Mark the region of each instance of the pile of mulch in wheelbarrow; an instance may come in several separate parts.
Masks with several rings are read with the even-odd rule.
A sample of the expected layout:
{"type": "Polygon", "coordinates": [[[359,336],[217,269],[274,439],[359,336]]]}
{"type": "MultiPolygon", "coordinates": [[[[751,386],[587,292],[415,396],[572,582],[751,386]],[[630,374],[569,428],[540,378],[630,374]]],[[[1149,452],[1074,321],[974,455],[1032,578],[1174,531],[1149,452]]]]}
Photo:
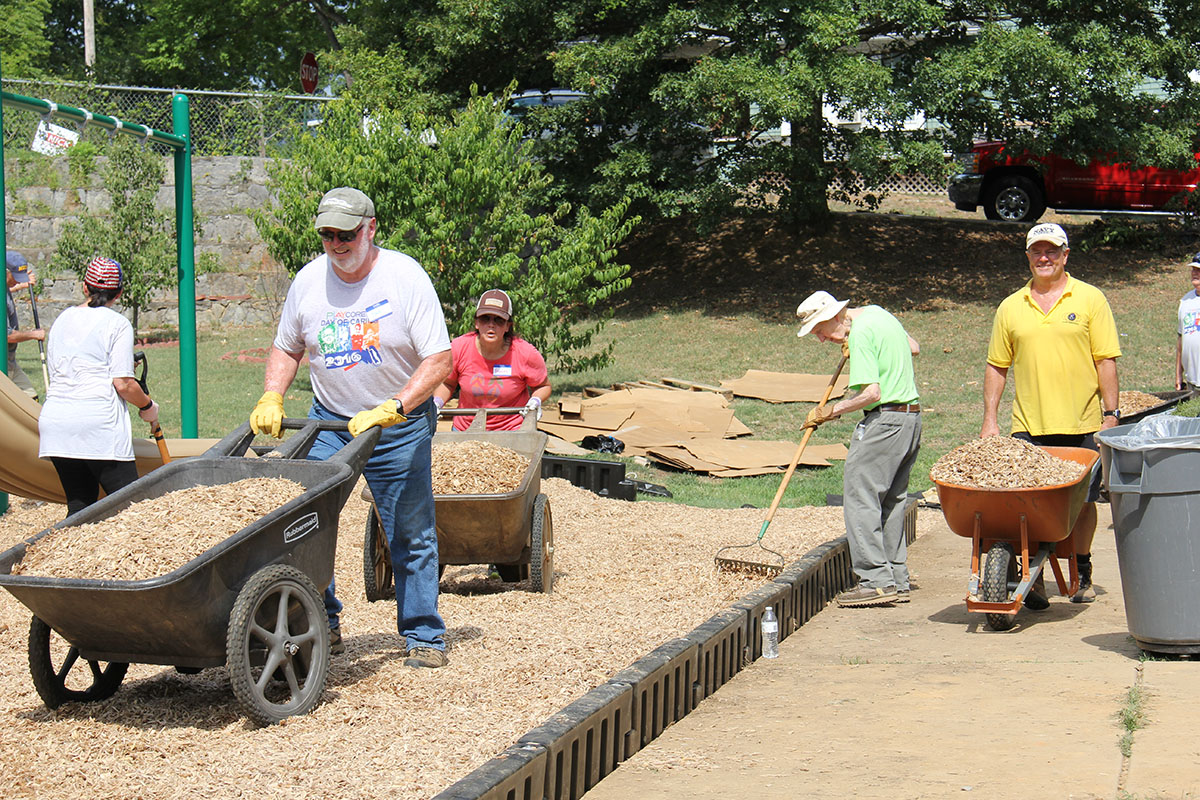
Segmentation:
{"type": "Polygon", "coordinates": [[[433,445],[431,470],[434,494],[464,494],[475,495],[508,493],[519,487],[530,462],[528,458],[509,448],[490,442],[472,439],[433,445]]]}
{"type": "Polygon", "coordinates": [[[1122,417],[1129,417],[1165,403],[1164,399],[1155,395],[1135,390],[1118,391],[1118,407],[1122,417]]]}
{"type": "MultiPolygon", "coordinates": [[[[28,609],[0,590],[0,752],[5,797],[101,798],[105,797],[174,798],[194,796],[276,798],[428,798],[470,772],[562,708],[666,640],[686,633],[761,584],[762,578],[715,571],[713,555],[720,546],[753,542],[766,512],[761,509],[704,509],[672,504],[604,499],[556,478],[541,483],[553,507],[555,590],[549,595],[487,579],[487,565],[448,568],[441,585],[440,610],[447,624],[448,667],[421,671],[403,667],[404,645],[396,633],[395,602],[366,603],[362,583],[362,543],[368,507],[354,491],[340,518],[336,573],[347,653],[333,658],[323,702],[310,714],[258,729],[242,715],[223,668],[184,676],[167,667],[133,664],[120,690],[110,700],[46,710],[34,690],[27,665],[28,609]]],[[[779,509],[765,543],[794,560],[818,544],[843,535],[841,508],[779,509]]],[[[63,516],[62,506],[25,509],[14,503],[14,512],[0,518],[0,546],[6,547],[63,516]]]]}
{"type": "Polygon", "coordinates": [[[58,529],[29,546],[23,559],[13,567],[13,574],[104,580],[135,581],[169,574],[273,510],[302,495],[305,487],[289,479],[256,477],[221,484],[190,487],[133,503],[119,512],[94,523],[58,529]]]}
{"type": "Polygon", "coordinates": [[[971,441],[940,457],[931,468],[930,475],[933,480],[943,483],[975,488],[1012,489],[1061,485],[1077,480],[1085,468],[1082,464],[1055,457],[1037,446],[1023,440],[1002,436],[992,436],[971,441]]]}

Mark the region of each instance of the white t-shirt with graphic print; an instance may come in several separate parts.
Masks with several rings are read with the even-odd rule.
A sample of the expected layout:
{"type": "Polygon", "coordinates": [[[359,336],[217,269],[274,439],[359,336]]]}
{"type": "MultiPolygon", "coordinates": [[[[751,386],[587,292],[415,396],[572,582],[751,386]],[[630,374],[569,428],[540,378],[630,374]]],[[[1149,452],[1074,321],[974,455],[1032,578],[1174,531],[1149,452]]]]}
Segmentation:
{"type": "Polygon", "coordinates": [[[441,305],[428,275],[414,259],[397,251],[380,248],[372,271],[359,283],[347,283],[337,276],[324,253],[300,270],[287,293],[274,345],[287,353],[308,352],[313,390],[319,402],[332,412],[348,417],[376,406],[401,391],[424,358],[450,349],[450,342],[441,305]]]}
{"type": "Polygon", "coordinates": [[[1200,299],[1194,289],[1181,298],[1178,310],[1178,324],[1177,331],[1182,338],[1182,364],[1185,380],[1193,384],[1200,384],[1200,299]]]}

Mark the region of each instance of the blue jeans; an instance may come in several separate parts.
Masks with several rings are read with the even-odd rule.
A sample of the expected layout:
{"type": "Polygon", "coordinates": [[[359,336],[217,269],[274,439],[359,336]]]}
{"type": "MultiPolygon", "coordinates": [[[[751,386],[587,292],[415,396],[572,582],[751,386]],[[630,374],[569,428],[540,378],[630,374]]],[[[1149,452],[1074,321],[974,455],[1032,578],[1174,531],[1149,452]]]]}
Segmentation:
{"type": "MultiPolygon", "coordinates": [[[[424,647],[444,649],[445,625],[438,612],[439,570],[431,471],[431,446],[435,423],[435,407],[430,399],[413,411],[406,422],[384,429],[378,443],[363,472],[375,500],[390,549],[395,580],[398,632],[405,637],[407,648],[424,647]]],[[[311,449],[308,460],[327,460],[351,439],[349,432],[321,431],[311,449]]],[[[335,580],[325,589],[325,604],[331,628],[339,626],[339,615],[343,607],[335,594],[335,580]]],[[[343,421],[347,419],[328,410],[314,399],[309,418],[343,421]]]]}

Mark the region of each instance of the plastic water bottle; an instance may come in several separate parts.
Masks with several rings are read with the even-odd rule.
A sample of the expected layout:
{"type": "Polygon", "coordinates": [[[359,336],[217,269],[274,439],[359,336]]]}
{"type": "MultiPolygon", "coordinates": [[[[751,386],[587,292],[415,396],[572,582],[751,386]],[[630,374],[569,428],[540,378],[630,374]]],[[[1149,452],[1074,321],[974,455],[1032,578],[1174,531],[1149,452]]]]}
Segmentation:
{"type": "Polygon", "coordinates": [[[767,606],[761,621],[762,639],[762,658],[778,658],[779,624],[773,606],[767,606]]]}

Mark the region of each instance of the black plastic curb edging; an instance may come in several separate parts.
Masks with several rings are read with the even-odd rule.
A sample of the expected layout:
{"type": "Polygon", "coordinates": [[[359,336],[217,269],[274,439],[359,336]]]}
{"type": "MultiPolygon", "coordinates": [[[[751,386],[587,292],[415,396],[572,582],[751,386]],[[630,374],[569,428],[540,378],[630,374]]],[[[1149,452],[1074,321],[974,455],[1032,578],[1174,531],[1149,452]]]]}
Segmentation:
{"type": "MultiPolygon", "coordinates": [[[[843,536],[814,548],[768,583],[744,596],[730,608],[718,613],[683,637],[667,641],[525,734],[513,745],[437,795],[433,800],[576,800],[624,761],[652,741],[761,654],[761,617],[768,605],[776,607],[781,640],[806,622],[853,581],[847,538],[843,536]]],[[[917,501],[910,499],[905,508],[905,538],[909,545],[916,539],[917,501]]]]}

